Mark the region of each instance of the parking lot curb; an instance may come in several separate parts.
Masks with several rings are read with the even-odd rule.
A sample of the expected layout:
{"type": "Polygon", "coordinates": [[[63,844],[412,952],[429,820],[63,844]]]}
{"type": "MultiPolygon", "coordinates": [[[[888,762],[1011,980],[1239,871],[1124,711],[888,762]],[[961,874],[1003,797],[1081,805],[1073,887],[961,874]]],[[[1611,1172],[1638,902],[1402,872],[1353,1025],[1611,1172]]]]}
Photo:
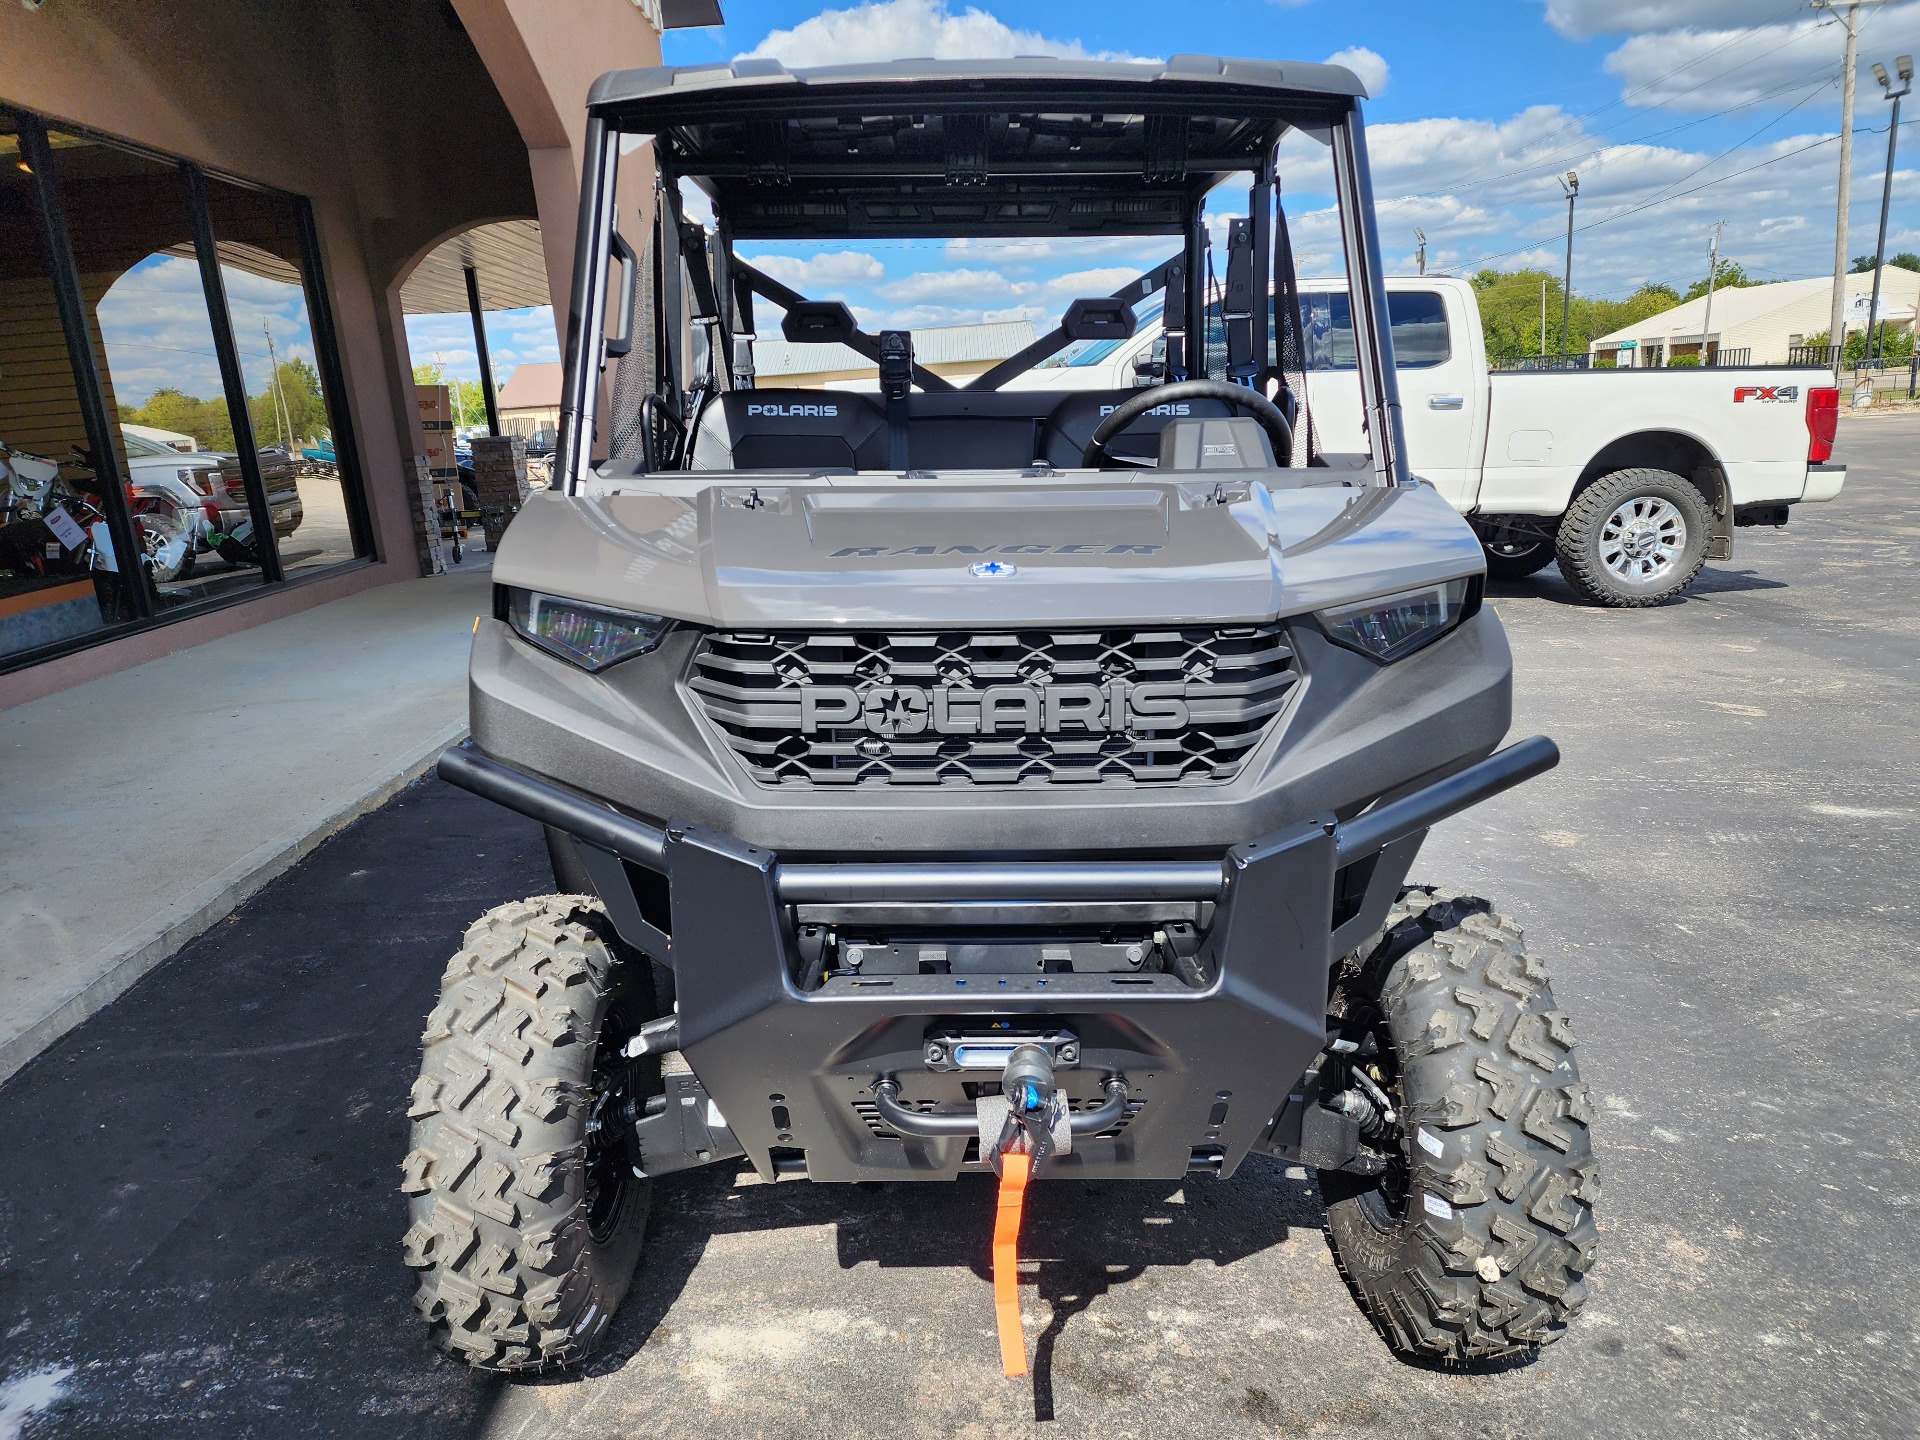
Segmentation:
{"type": "Polygon", "coordinates": [[[114,942],[86,969],[96,972],[47,1015],[0,1046],[0,1085],[9,1079],[62,1036],[117,999],[162,962],[211,927],[341,829],[374,810],[428,771],[444,751],[465,737],[468,727],[464,717],[406,755],[386,775],[373,777],[360,793],[318,820],[302,824],[266,842],[189,895],[172,914],[114,942]]]}

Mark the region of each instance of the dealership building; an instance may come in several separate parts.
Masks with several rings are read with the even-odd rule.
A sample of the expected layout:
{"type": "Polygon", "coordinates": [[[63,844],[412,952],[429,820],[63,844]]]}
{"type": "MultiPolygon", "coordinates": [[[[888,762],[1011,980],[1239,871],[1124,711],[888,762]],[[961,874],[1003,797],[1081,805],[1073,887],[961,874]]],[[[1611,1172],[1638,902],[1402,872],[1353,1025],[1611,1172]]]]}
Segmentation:
{"type": "Polygon", "coordinates": [[[588,86],[605,70],[658,64],[663,29],[719,23],[719,0],[391,0],[379,5],[237,5],[209,0],[51,0],[0,6],[0,528],[0,708],[378,585],[420,577],[430,550],[419,457],[426,453],[406,336],[407,314],[499,310],[546,303],[569,290],[588,86]]]}

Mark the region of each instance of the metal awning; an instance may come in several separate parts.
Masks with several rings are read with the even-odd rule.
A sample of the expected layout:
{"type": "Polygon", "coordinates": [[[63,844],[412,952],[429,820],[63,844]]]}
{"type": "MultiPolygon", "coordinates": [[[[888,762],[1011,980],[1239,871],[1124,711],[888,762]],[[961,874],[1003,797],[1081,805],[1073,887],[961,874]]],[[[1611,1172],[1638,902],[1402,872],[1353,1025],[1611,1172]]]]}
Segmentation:
{"type": "Polygon", "coordinates": [[[470,310],[465,274],[469,267],[475,272],[482,309],[490,312],[547,305],[551,300],[539,223],[532,220],[512,220],[478,226],[438,245],[417,267],[401,288],[405,314],[452,314],[470,310]]]}

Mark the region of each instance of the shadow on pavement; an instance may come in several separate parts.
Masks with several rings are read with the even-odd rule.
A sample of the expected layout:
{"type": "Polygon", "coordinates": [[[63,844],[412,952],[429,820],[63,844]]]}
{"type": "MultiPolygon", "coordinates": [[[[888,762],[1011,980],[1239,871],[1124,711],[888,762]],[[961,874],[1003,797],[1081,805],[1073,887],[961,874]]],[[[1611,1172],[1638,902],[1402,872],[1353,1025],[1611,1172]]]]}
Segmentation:
{"type": "MultiPolygon", "coordinates": [[[[0,1088],[0,1381],[44,1367],[75,1366],[63,1398],[33,1421],[32,1436],[485,1435],[508,1382],[477,1374],[433,1351],[408,1302],[412,1283],[399,1255],[406,1210],[397,1186],[420,1029],[461,931],[486,908],[551,885],[539,827],[429,779],[333,839],[0,1088]]],[[[839,1266],[938,1269],[979,1288],[988,1315],[994,1181],[974,1175],[952,1185],[744,1186],[731,1167],[668,1178],[657,1185],[642,1275],[586,1373],[617,1371],[650,1340],[716,1235],[835,1225],[839,1266]]],[[[1270,1161],[1251,1161],[1232,1181],[1043,1183],[1031,1194],[1021,1253],[1040,1263],[1023,1300],[1052,1307],[1033,1356],[1036,1415],[1051,1416],[1053,1352],[1067,1326],[1100,1296],[1162,1267],[1225,1266],[1319,1226],[1318,1195],[1270,1161]]],[[[570,1383],[563,1375],[516,1382],[516,1387],[570,1383]]]]}
{"type": "MultiPolygon", "coordinates": [[[[642,1274],[585,1373],[603,1376],[623,1368],[650,1340],[714,1237],[834,1225],[838,1265],[936,1270],[978,1286],[981,1314],[992,1311],[990,1242],[996,1185],[990,1176],[968,1175],[951,1184],[871,1184],[840,1186],[738,1184],[743,1171],[730,1168],[679,1175],[657,1183],[642,1274]]],[[[1321,1202],[1311,1182],[1292,1178],[1275,1162],[1254,1158],[1232,1180],[1043,1182],[1030,1191],[1020,1249],[1023,1261],[1037,1262],[1037,1272],[1023,1275],[1023,1305],[1051,1317],[1032,1347],[1035,1419],[1053,1419],[1053,1354],[1068,1325],[1102,1296],[1153,1271],[1205,1262],[1219,1268],[1281,1244],[1303,1229],[1317,1246],[1321,1202]]]]}
{"type": "Polygon", "coordinates": [[[397,1240],[406,1223],[397,1181],[421,1025],[463,927],[486,908],[550,884],[539,828],[429,779],[335,838],[23,1070],[0,1093],[0,1381],[44,1365],[76,1366],[63,1400],[31,1423],[35,1440],[52,1435],[466,1435],[480,1432],[500,1384],[434,1354],[412,1312],[397,1240]]]}
{"type": "MultiPolygon", "coordinates": [[[[1495,601],[1504,598],[1544,598],[1570,606],[1597,609],[1601,607],[1591,605],[1560,577],[1557,566],[1551,565],[1534,575],[1517,580],[1488,578],[1485,589],[1485,598],[1495,601]]],[[[1688,589],[1667,605],[1680,605],[1712,595],[1791,588],[1787,582],[1768,578],[1753,570],[1729,570],[1709,562],[1699,573],[1688,589]]]]}

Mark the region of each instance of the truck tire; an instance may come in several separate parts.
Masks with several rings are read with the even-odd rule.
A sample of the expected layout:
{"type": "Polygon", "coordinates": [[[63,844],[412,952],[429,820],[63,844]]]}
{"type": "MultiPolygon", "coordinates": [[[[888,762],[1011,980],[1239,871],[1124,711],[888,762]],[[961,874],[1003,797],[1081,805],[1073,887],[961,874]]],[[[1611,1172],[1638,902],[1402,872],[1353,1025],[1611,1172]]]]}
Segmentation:
{"type": "Polygon", "coordinates": [[[1321,1170],[1326,1236],[1337,1264],[1360,1306],[1392,1349],[1407,1359],[1455,1367],[1523,1355],[1557,1339],[1584,1301],[1596,1240],[1593,1212],[1599,1184],[1590,1145],[1588,1089],[1580,1082],[1565,1014],[1554,1006],[1545,967],[1527,953],[1520,930],[1479,899],[1417,888],[1404,891],[1377,940],[1345,959],[1335,977],[1334,1011],[1348,1036],[1361,1029],[1380,1038],[1372,1073],[1397,1108],[1395,1134],[1380,1143],[1389,1164],[1380,1176],[1321,1170]]]}
{"type": "Polygon", "coordinates": [[[1702,493],[1680,475],[1660,469],[1636,468],[1613,472],[1601,477],[1577,496],[1559,524],[1555,547],[1561,573],[1578,592],[1593,603],[1620,608],[1650,607],[1671,601],[1690,585],[1704,562],[1712,518],[1702,493]]]}
{"type": "Polygon", "coordinates": [[[1556,560],[1554,545],[1543,539],[1528,540],[1509,540],[1482,544],[1490,577],[1506,580],[1517,580],[1533,575],[1556,560]]]}
{"type": "Polygon", "coordinates": [[[625,1040],[656,1012],[649,963],[620,945],[598,904],[578,895],[553,895],[499,906],[474,923],[444,974],[440,1001],[427,1020],[420,1076],[411,1094],[412,1148],[402,1166],[411,1224],[403,1240],[406,1263],[419,1273],[414,1303],[440,1348],[480,1369],[505,1372],[552,1368],[581,1360],[594,1348],[631,1282],[641,1249],[649,1204],[648,1182],[637,1178],[626,1128],[601,1117],[630,1103],[636,1114],[659,1085],[658,1057],[624,1058],[625,1040]]]}

